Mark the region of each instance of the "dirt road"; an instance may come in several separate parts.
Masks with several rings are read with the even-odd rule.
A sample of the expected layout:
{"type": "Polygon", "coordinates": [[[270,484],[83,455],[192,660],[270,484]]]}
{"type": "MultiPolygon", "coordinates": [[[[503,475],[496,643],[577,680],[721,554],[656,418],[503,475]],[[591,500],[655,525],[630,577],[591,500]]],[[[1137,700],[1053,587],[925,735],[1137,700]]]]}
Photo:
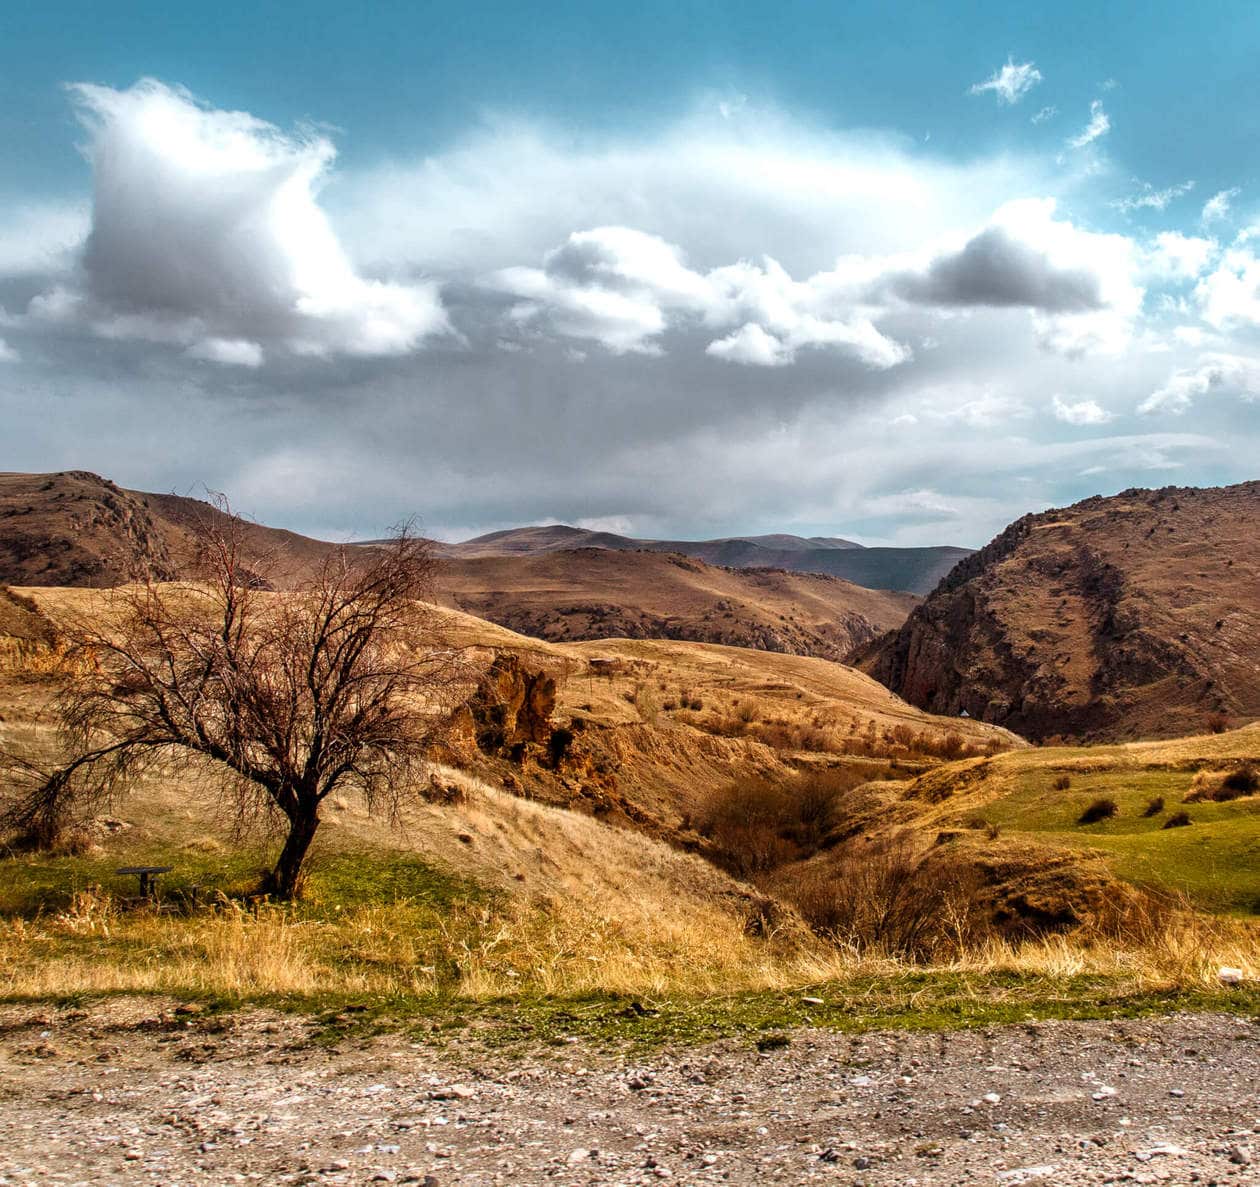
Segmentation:
{"type": "Polygon", "coordinates": [[[442,1187],[451,1184],[785,1183],[898,1184],[1260,1183],[1260,1025],[1219,1015],[1106,1023],[1044,1023],[941,1034],[797,1032],[788,1046],[760,1052],[743,1043],[657,1053],[630,1061],[575,1045],[531,1056],[432,1050],[389,1035],[327,1047],[310,1042],[305,1021],[255,1012],[222,1019],[162,1012],[151,1002],[123,1001],[85,1011],[8,1007],[0,1012],[0,1184],[414,1183],[442,1187]]]}

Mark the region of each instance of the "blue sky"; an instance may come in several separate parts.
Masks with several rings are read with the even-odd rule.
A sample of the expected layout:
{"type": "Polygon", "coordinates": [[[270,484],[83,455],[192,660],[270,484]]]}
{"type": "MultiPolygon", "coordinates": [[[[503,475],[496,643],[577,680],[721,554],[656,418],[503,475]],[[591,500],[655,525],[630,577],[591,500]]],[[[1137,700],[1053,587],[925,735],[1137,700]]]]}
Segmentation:
{"type": "Polygon", "coordinates": [[[15,429],[0,465],[12,469],[90,468],[147,489],[222,488],[257,516],[310,532],[371,534],[408,512],[446,536],[549,518],[669,535],[775,530],[834,532],[877,542],[979,544],[1017,513],[1120,487],[1252,478],[1260,391],[1260,273],[1255,226],[1260,113],[1253,94],[1260,11],[1248,4],[1009,6],[640,3],[636,5],[227,5],[69,4],[0,14],[0,413],[15,429]]]}

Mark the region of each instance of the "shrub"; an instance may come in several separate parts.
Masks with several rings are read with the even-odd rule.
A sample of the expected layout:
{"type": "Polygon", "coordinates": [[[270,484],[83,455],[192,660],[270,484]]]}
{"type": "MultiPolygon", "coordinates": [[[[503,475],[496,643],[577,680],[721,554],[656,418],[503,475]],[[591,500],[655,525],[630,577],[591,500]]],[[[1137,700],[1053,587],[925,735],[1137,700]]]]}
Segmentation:
{"type": "Polygon", "coordinates": [[[905,959],[922,960],[959,953],[975,940],[982,923],[978,905],[979,882],[973,871],[960,869],[921,850],[907,837],[897,837],[875,846],[856,839],[827,859],[787,873],[771,886],[774,891],[791,901],[815,931],[846,947],[905,959]]]}
{"type": "MultiPolygon", "coordinates": [[[[1221,791],[1233,793],[1228,798],[1233,798],[1255,794],[1260,787],[1260,778],[1252,766],[1246,765],[1235,770],[1226,775],[1221,783],[1221,791]]],[[[1219,795],[1215,798],[1225,798],[1219,795]]]]}
{"type": "Polygon", "coordinates": [[[1168,829],[1188,826],[1193,822],[1187,812],[1182,810],[1169,817],[1163,826],[1164,829],[1168,829]]]}
{"type": "Polygon", "coordinates": [[[1082,813],[1078,820],[1078,824],[1085,825],[1096,823],[1116,816],[1118,812],[1118,806],[1115,800],[1109,797],[1102,797],[1093,801],[1082,813]]]}
{"type": "Polygon", "coordinates": [[[1071,779],[1069,775],[1065,774],[1060,774],[1054,781],[1052,785],[1054,790],[1068,790],[1071,786],[1071,779]]]}
{"type": "Polygon", "coordinates": [[[1224,713],[1218,712],[1208,715],[1205,722],[1208,732],[1212,734],[1220,734],[1226,732],[1229,728],[1230,724],[1229,719],[1224,713]]]}
{"type": "Polygon", "coordinates": [[[787,863],[814,855],[828,844],[833,833],[842,826],[846,793],[866,779],[863,773],[840,768],[822,772],[803,773],[785,781],[756,776],[741,779],[711,794],[700,815],[697,830],[714,844],[716,862],[738,877],[755,878],[787,863]]]}
{"type": "Polygon", "coordinates": [[[1144,818],[1149,818],[1157,815],[1164,810],[1165,804],[1164,797],[1158,796],[1149,800],[1142,814],[1144,818]]]}

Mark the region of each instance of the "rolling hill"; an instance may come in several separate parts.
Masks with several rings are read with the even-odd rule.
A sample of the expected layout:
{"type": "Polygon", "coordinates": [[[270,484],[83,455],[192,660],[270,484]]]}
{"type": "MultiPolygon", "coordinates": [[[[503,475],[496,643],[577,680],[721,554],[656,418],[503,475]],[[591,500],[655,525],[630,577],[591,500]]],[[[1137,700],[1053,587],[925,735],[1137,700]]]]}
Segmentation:
{"type": "MultiPolygon", "coordinates": [[[[202,517],[219,518],[221,513],[204,501],[177,495],[130,491],[87,471],[73,471],[47,474],[0,473],[0,584],[105,588],[142,576],[166,581],[185,574],[194,554],[190,528],[202,517]]],[[[332,545],[279,529],[248,525],[250,548],[271,558],[280,585],[298,579],[332,549],[332,545]]]]}
{"type": "Polygon", "coordinates": [[[1035,740],[1062,738],[1105,740],[1185,735],[1201,731],[1209,718],[1240,723],[1260,714],[1260,482],[1225,487],[1134,490],[1024,517],[955,568],[898,631],[870,645],[856,662],[905,699],[935,713],[960,713],[997,723],[1035,740]]]}
{"type": "Polygon", "coordinates": [[[806,537],[778,534],[697,541],[640,539],[560,525],[547,525],[504,530],[458,543],[440,545],[442,555],[458,559],[497,557],[591,548],[611,550],[679,553],[715,565],[739,568],[771,568],[832,575],[871,589],[899,590],[926,595],[957,562],[970,554],[972,550],[950,546],[915,548],[867,548],[850,541],[828,537],[806,537]]]}
{"type": "Polygon", "coordinates": [[[553,550],[445,561],[438,577],[443,601],[512,630],[556,642],[608,638],[663,638],[711,642],[841,661],[857,646],[902,623],[918,600],[913,595],[871,590],[830,576],[765,569],[748,570],[721,568],[677,554],[621,551],[588,547],[574,550],[553,550]]]}
{"type": "MultiPolygon", "coordinates": [[[[574,529],[542,528],[507,534],[485,554],[465,555],[462,546],[435,546],[442,561],[439,579],[445,602],[519,631],[555,641],[611,637],[695,639],[841,660],[855,647],[900,624],[917,601],[912,595],[873,590],[832,577],[783,571],[737,571],[658,551],[574,543],[604,537],[574,529]]],[[[85,471],[41,475],[0,473],[0,584],[102,588],[145,576],[165,581],[187,575],[194,555],[193,530],[198,519],[222,515],[210,504],[193,498],[131,491],[85,471]]],[[[290,588],[337,546],[253,523],[248,528],[250,549],[268,557],[268,584],[290,588]]],[[[762,538],[776,544],[775,556],[865,552],[842,541],[808,541],[778,536],[762,538]]]]}

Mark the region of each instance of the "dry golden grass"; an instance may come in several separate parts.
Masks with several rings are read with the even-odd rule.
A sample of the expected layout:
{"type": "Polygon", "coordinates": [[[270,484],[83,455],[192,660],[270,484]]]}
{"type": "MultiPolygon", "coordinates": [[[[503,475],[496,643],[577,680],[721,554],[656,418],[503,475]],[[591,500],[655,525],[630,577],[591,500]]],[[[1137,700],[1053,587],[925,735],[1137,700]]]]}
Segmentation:
{"type": "Polygon", "coordinates": [[[430,912],[412,905],[364,906],[335,919],[310,917],[270,906],[254,912],[237,905],[184,917],[147,910],[121,910],[106,895],[81,894],[69,910],[31,920],[9,919],[0,924],[0,996],[51,996],[128,991],[231,997],[349,995],[393,997],[448,991],[474,1000],[539,994],[567,998],[593,993],[717,995],[759,990],[781,990],[922,972],[979,977],[1015,974],[1061,979],[1090,975],[1110,978],[1127,991],[1213,989],[1221,966],[1240,968],[1249,979],[1260,975],[1260,934],[1254,926],[1185,913],[1158,933],[1124,939],[1058,935],[1016,945],[992,940],[959,958],[930,965],[911,965],[874,952],[850,953],[814,941],[752,938],[729,916],[717,911],[662,921],[598,913],[585,904],[511,902],[498,907],[468,904],[430,912]]]}

